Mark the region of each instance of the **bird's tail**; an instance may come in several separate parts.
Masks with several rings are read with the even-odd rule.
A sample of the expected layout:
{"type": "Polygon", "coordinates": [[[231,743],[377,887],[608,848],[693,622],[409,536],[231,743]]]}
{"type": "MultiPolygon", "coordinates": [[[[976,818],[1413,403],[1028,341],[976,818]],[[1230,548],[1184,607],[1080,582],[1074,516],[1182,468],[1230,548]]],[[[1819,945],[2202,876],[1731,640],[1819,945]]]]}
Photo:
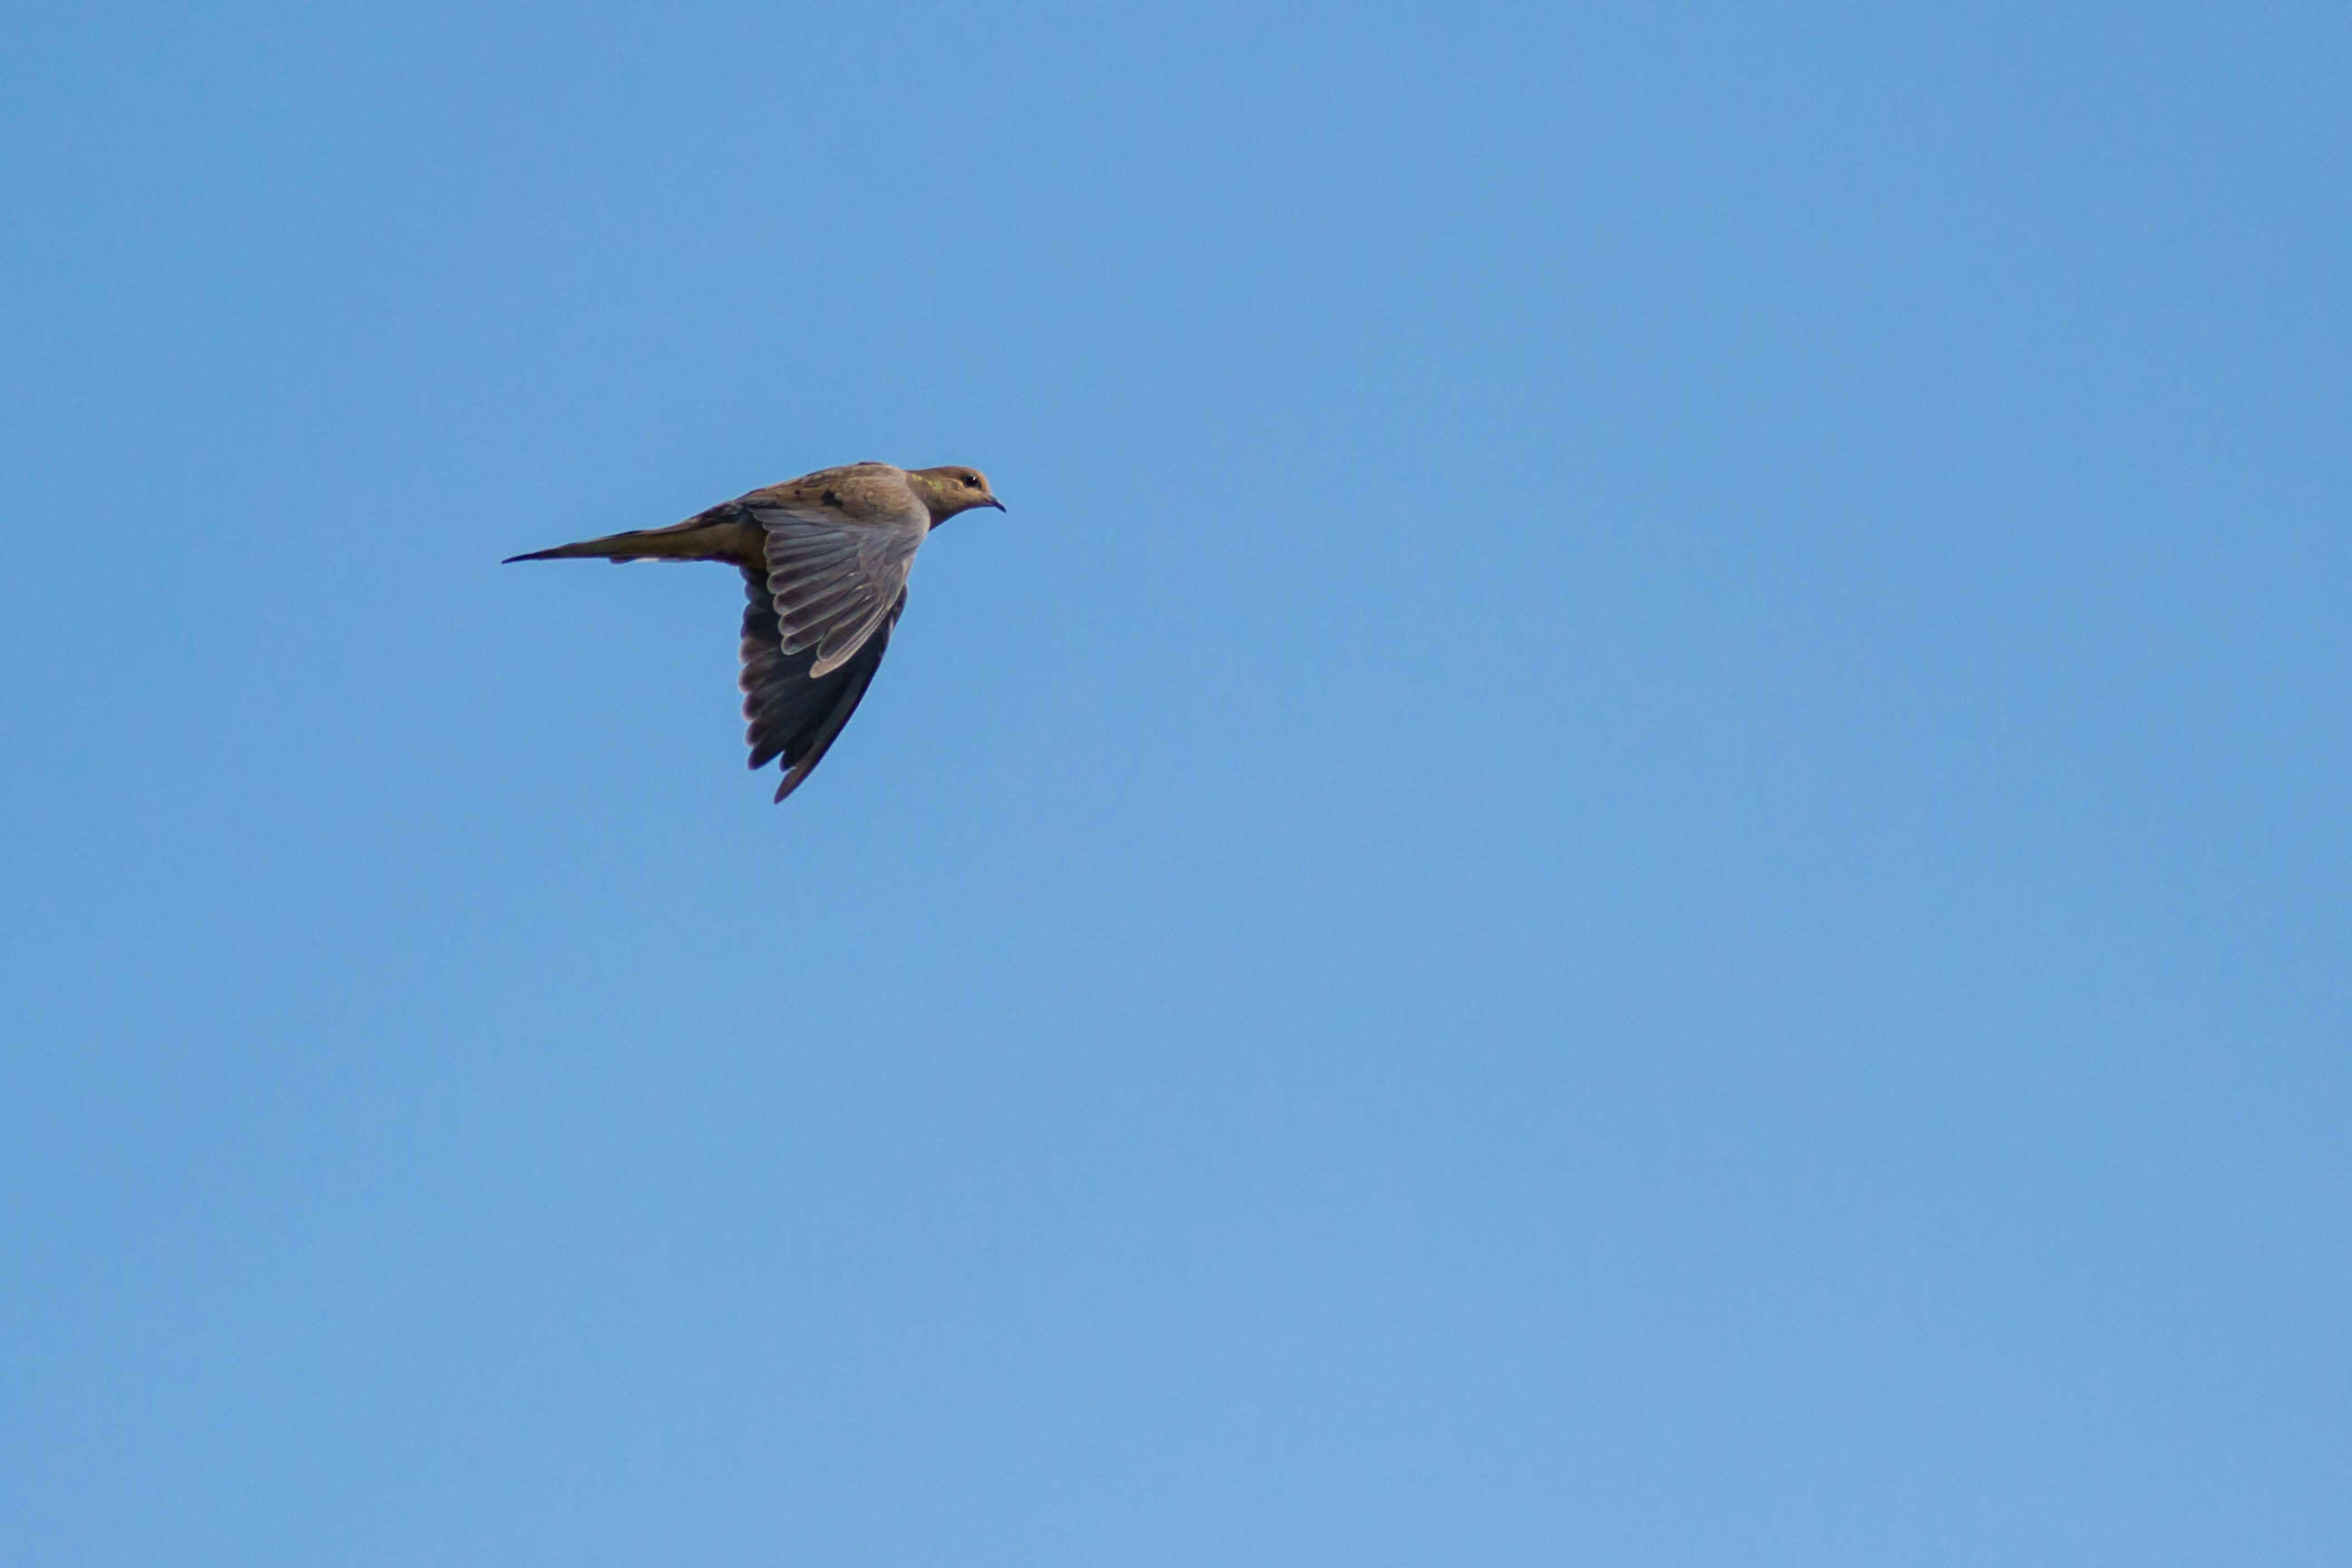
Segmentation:
{"type": "Polygon", "coordinates": [[[737,521],[716,521],[699,517],[661,528],[634,530],[507,558],[505,562],[565,559],[606,559],[617,563],[637,559],[740,560],[760,559],[758,530],[737,521]]]}

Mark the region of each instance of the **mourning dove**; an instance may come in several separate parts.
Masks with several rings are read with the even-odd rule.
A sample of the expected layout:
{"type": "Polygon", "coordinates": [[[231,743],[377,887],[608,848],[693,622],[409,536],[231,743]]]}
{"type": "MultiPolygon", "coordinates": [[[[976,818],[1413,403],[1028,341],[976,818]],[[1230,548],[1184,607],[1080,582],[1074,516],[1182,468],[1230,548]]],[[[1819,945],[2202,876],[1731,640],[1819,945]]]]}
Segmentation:
{"type": "Polygon", "coordinates": [[[876,461],[819,471],[744,495],[670,527],[622,533],[509,558],[509,561],[580,558],[727,561],[742,569],[749,601],[742,622],[740,681],[753,770],[781,758],[784,777],[773,798],[780,803],[808,777],[852,716],[874,677],[906,600],[906,584],[917,550],[931,528],[958,513],[982,506],[1004,509],[978,469],[956,466],[905,470],[876,461]]]}

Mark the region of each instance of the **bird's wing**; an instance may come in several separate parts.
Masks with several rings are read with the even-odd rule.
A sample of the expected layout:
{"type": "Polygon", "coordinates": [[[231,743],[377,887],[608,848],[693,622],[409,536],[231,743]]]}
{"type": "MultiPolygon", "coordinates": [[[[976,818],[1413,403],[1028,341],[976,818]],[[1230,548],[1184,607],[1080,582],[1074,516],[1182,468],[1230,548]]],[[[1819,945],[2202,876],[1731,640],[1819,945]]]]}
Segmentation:
{"type": "Polygon", "coordinates": [[[915,554],[929,529],[929,512],[910,492],[902,492],[888,507],[866,506],[854,517],[823,500],[749,506],[750,515],[765,531],[767,581],[782,632],[782,649],[788,653],[814,651],[810,678],[824,677],[851,660],[900,601],[915,554]]]}
{"type": "Polygon", "coordinates": [[[767,573],[748,567],[744,572],[748,601],[742,623],[740,678],[751,766],[754,770],[781,757],[786,772],[774,799],[782,802],[816,766],[859,705],[878,667],[906,597],[902,588],[882,620],[845,664],[820,677],[811,674],[817,656],[814,648],[788,649],[767,573]]]}

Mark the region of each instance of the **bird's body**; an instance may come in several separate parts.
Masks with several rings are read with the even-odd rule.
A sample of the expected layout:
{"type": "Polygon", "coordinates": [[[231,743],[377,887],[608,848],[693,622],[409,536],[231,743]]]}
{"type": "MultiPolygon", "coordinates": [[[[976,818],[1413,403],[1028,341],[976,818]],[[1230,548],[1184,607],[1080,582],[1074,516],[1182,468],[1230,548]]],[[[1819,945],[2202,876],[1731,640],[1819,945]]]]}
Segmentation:
{"type": "Polygon", "coordinates": [[[744,572],[748,601],[742,624],[740,680],[753,769],[781,758],[785,774],[774,798],[780,802],[806,779],[854,713],[874,676],[906,599],[906,583],[916,551],[932,527],[976,506],[1003,507],[978,470],[953,466],[912,470],[870,462],[819,471],[742,496],[667,528],[633,531],[508,558],[511,560],[569,559],[714,560],[734,563],[744,572]]]}

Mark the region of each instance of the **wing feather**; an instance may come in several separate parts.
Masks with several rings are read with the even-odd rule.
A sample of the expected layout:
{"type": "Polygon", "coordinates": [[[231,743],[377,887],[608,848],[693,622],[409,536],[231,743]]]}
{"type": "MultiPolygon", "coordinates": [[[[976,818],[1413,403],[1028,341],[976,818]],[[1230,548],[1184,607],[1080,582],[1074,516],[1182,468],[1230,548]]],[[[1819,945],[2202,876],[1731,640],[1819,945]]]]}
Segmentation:
{"type": "Polygon", "coordinates": [[[767,584],[780,628],[780,648],[788,654],[814,650],[809,678],[824,678],[851,661],[901,601],[915,554],[929,529],[929,513],[909,492],[902,507],[855,518],[826,506],[802,504],[751,507],[751,516],[764,528],[767,584]]]}
{"type": "Polygon", "coordinates": [[[877,629],[843,664],[820,676],[812,674],[817,656],[814,650],[787,648],[766,575],[747,567],[744,571],[747,600],[740,646],[741,677],[751,768],[757,769],[781,758],[785,770],[775,798],[780,802],[801,784],[818,764],[860,704],[877,670],[906,598],[902,589],[877,629]]]}

